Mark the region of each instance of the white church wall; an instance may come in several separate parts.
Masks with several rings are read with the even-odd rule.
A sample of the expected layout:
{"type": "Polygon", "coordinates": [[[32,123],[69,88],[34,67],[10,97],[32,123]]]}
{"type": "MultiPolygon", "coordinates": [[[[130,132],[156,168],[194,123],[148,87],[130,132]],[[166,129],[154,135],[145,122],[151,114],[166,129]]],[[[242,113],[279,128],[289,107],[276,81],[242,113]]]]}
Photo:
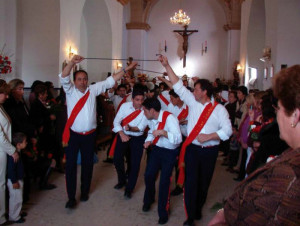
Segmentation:
{"type": "Polygon", "coordinates": [[[265,80],[264,75],[264,67],[268,65],[265,65],[260,59],[262,56],[262,51],[265,46],[265,25],[266,27],[265,18],[265,8],[264,1],[258,0],[253,0],[252,3],[248,27],[247,52],[248,58],[248,66],[252,68],[257,68],[257,80],[253,86],[249,86],[249,88],[257,88],[261,90],[263,87],[263,81],[265,80]]]}
{"type": "Polygon", "coordinates": [[[19,1],[17,6],[18,10],[17,18],[18,22],[17,29],[17,60],[18,58],[17,67],[17,77],[21,78],[25,82],[25,86],[28,87],[36,80],[47,81],[52,81],[56,86],[57,82],[59,46],[59,24],[60,16],[59,1],[57,0],[46,1],[32,0],[27,0],[23,1],[19,1]]]}
{"type": "MultiPolygon", "coordinates": [[[[179,8],[179,3],[172,0],[164,0],[157,3],[152,10],[148,22],[151,28],[147,33],[147,40],[145,54],[145,59],[156,59],[156,54],[159,53],[159,47],[164,50],[165,40],[167,44],[167,52],[162,51],[168,58],[171,65],[179,76],[186,74],[190,77],[197,76],[213,80],[217,77],[226,78],[227,68],[227,32],[222,28],[226,21],[224,11],[221,5],[217,1],[203,0],[190,0],[187,5],[182,1],[182,8],[191,18],[191,22],[188,28],[192,30],[198,29],[200,31],[189,36],[189,43],[187,55],[187,66],[183,70],[183,62],[179,57],[182,53],[182,45],[183,39],[179,35],[174,33],[173,30],[182,30],[182,26],[170,24],[169,20],[179,8]],[[202,54],[202,43],[204,48],[207,41],[207,53],[202,54]]],[[[163,72],[162,66],[156,62],[145,62],[144,69],[163,72]]],[[[157,74],[153,74],[150,76],[157,76],[157,74]]]]}
{"type": "Polygon", "coordinates": [[[3,48],[3,53],[7,54],[12,64],[11,63],[12,68],[12,72],[4,75],[1,75],[0,78],[5,80],[8,81],[16,77],[17,59],[16,54],[17,38],[16,40],[17,34],[17,9],[16,0],[2,0],[0,3],[0,50],[1,52],[3,48]]]}
{"type": "MultiPolygon", "coordinates": [[[[269,73],[272,65],[274,66],[274,74],[280,70],[282,64],[287,64],[289,67],[295,64],[299,64],[300,58],[300,53],[298,50],[300,39],[300,31],[297,25],[300,20],[300,0],[291,0],[287,1],[283,0],[265,0],[265,21],[266,25],[265,32],[265,47],[271,47],[271,60],[261,64],[268,68],[269,73]]],[[[253,1],[251,0],[245,0],[242,5],[241,32],[241,49],[240,53],[241,55],[240,60],[245,69],[248,67],[248,52],[247,48],[249,27],[249,21],[250,13],[253,1]]],[[[259,87],[263,89],[267,89],[271,87],[272,81],[268,73],[267,79],[263,79],[259,87]]],[[[247,78],[247,70],[245,70],[245,75],[247,78]]],[[[261,50],[261,58],[262,56],[262,48],[261,50]]]]}

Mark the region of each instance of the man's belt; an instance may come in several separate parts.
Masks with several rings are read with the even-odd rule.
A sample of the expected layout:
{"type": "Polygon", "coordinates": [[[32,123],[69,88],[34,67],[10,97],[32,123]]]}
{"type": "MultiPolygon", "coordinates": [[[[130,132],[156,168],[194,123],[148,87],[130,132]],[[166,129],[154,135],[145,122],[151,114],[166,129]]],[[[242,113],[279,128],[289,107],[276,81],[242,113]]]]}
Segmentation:
{"type": "Polygon", "coordinates": [[[92,129],[92,130],[85,132],[76,132],[72,130],[73,132],[81,135],[88,135],[96,131],[96,129],[92,129]]]}

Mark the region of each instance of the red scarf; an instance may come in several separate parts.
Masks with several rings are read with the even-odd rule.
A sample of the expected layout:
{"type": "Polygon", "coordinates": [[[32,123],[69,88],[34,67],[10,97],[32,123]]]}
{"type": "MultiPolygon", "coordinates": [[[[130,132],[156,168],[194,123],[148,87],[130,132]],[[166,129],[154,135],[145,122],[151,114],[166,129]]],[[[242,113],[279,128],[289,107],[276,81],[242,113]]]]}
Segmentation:
{"type": "Polygon", "coordinates": [[[62,138],[62,143],[63,147],[69,146],[68,145],[68,144],[70,136],[70,128],[73,124],[77,116],[82,109],[86,102],[90,94],[90,93],[89,89],[88,91],[85,95],[80,98],[74,107],[70,115],[70,116],[67,121],[65,126],[62,138]]]}
{"type": "Polygon", "coordinates": [[[178,185],[183,185],[185,177],[184,170],[184,161],[186,149],[187,146],[192,143],[192,142],[197,136],[205,125],[213,111],[217,105],[219,103],[215,102],[213,106],[212,103],[207,104],[200,116],[196,124],[189,135],[186,139],[181,148],[178,164],[179,170],[179,176],[177,182],[178,185]]]}
{"type": "MultiPolygon", "coordinates": [[[[123,119],[121,123],[122,127],[126,126],[127,125],[138,116],[141,112],[141,110],[139,109],[137,110],[136,110],[123,119]]],[[[111,146],[110,151],[109,149],[109,154],[108,158],[113,158],[115,150],[117,139],[117,135],[116,135],[111,146]]]]}
{"type": "MultiPolygon", "coordinates": [[[[161,130],[164,129],[166,122],[167,118],[171,113],[167,111],[164,111],[162,116],[162,120],[159,124],[157,128],[157,130],[161,130]]],[[[161,136],[157,136],[152,142],[153,146],[154,144],[155,146],[158,141],[160,137],[161,136]]]]}
{"type": "Polygon", "coordinates": [[[162,101],[168,106],[169,105],[169,101],[161,94],[159,96],[162,101]]]}
{"type": "Polygon", "coordinates": [[[119,104],[117,108],[116,113],[117,113],[122,105],[126,102],[127,98],[129,95],[129,94],[125,96],[119,104]]]}
{"type": "Polygon", "coordinates": [[[184,119],[188,116],[188,107],[186,104],[186,108],[181,111],[181,112],[177,117],[178,120],[180,121],[184,119]]]}

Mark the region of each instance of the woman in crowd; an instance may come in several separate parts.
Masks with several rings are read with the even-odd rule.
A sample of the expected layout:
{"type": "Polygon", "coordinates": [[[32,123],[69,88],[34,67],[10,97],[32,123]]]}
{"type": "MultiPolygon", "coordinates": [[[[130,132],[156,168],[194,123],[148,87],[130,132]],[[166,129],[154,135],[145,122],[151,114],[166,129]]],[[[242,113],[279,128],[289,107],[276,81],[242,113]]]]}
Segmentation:
{"type": "Polygon", "coordinates": [[[274,95],[278,98],[277,119],[281,138],[284,139],[291,148],[285,151],[279,156],[261,168],[249,175],[246,180],[239,184],[232,195],[228,198],[223,209],[219,210],[209,224],[210,225],[300,225],[300,167],[300,72],[300,65],[296,65],[279,72],[276,76],[274,82],[274,95]]]}
{"type": "Polygon", "coordinates": [[[0,223],[1,225],[5,223],[6,221],[5,215],[6,199],[5,191],[6,185],[6,174],[7,158],[7,154],[12,156],[13,157],[15,162],[18,161],[19,156],[15,148],[11,143],[11,136],[12,132],[11,127],[11,120],[10,118],[4,109],[2,105],[8,97],[9,91],[9,87],[4,80],[0,80],[0,223]]]}

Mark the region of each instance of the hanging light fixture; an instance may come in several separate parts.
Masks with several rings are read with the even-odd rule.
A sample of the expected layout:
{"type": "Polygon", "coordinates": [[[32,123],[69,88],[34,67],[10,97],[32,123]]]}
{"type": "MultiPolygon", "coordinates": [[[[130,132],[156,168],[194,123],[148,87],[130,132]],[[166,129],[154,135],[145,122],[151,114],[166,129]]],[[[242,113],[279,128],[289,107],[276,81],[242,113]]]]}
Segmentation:
{"type": "Polygon", "coordinates": [[[180,8],[178,12],[175,12],[174,16],[170,18],[170,22],[173,24],[177,24],[185,26],[189,25],[191,21],[189,16],[184,12],[183,12],[182,8],[181,10],[180,8]]]}

